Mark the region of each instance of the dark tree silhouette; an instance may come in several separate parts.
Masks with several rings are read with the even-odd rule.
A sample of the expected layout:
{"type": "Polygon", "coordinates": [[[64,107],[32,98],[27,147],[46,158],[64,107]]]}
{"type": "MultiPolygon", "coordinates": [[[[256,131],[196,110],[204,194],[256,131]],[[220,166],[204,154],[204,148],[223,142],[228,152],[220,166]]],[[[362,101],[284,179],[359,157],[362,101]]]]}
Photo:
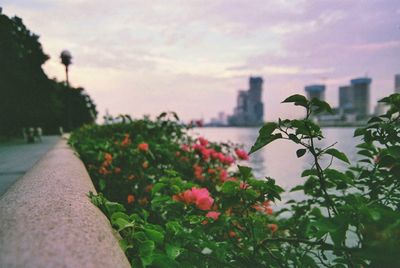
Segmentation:
{"type": "Polygon", "coordinates": [[[45,54],[39,41],[39,36],[31,32],[18,17],[8,18],[5,14],[0,14],[0,135],[16,135],[21,133],[21,129],[25,127],[42,127],[46,133],[56,132],[61,125],[68,130],[67,126],[75,128],[87,123],[93,123],[97,115],[94,103],[82,88],[70,88],[65,84],[49,79],[41,67],[50,57],[45,54]],[[69,109],[72,111],[72,116],[68,115],[69,109]],[[70,119],[72,124],[67,124],[70,119]]]}

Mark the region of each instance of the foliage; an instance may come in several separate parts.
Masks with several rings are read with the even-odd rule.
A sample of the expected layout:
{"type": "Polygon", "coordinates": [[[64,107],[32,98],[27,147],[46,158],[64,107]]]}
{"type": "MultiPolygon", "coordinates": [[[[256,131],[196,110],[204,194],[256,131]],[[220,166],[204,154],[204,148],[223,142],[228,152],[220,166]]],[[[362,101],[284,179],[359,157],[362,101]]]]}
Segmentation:
{"type": "Polygon", "coordinates": [[[83,92],[82,88],[71,88],[54,80],[50,80],[43,71],[42,66],[50,57],[44,53],[39,40],[39,36],[31,32],[18,17],[9,18],[5,15],[0,14],[0,135],[13,135],[21,133],[21,129],[25,127],[41,127],[47,132],[55,132],[61,125],[65,128],[72,127],[78,127],[85,123],[92,123],[97,114],[95,106],[89,96],[83,92]]]}
{"type": "Polygon", "coordinates": [[[130,122],[127,117],[125,123],[102,126],[87,126],[73,133],[70,142],[77,150],[86,165],[100,195],[91,195],[93,202],[100,207],[123,238],[121,245],[135,268],[150,266],[159,267],[242,267],[246,265],[266,266],[270,253],[262,249],[263,240],[272,236],[276,229],[275,220],[269,203],[278,198],[282,190],[272,179],[258,180],[254,179],[249,168],[243,166],[237,171],[230,170],[234,162],[247,158],[247,154],[237,146],[235,151],[227,144],[210,143],[203,138],[193,139],[186,132],[186,128],[173,119],[174,115],[162,114],[155,122],[146,119],[130,122]]]}
{"type": "Polygon", "coordinates": [[[310,118],[313,114],[331,110],[328,104],[316,99],[309,100],[299,95],[293,95],[283,102],[305,107],[306,117],[301,120],[280,120],[276,123],[269,123],[260,128],[260,134],[250,152],[253,153],[277,139],[285,139],[298,145],[297,156],[311,155],[314,163],[312,167],[303,171],[301,175],[306,181],[291,190],[304,192],[305,198],[301,200],[288,200],[286,208],[274,213],[271,208],[271,203],[279,199],[283,190],[271,178],[255,179],[250,168],[242,165],[242,159],[248,159],[247,154],[235,145],[213,143],[202,138],[194,139],[186,133],[186,128],[178,123],[176,115],[163,114],[154,121],[147,119],[133,121],[126,117],[124,123],[102,126],[87,126],[73,133],[70,141],[82,158],[100,194],[89,194],[92,200],[107,216],[116,230],[122,235],[121,246],[134,267],[399,267],[400,230],[400,204],[399,171],[400,167],[399,126],[400,95],[392,95],[381,100],[392,108],[384,115],[372,118],[366,126],[355,131],[355,135],[362,137],[359,154],[366,157],[358,163],[343,170],[332,169],[333,160],[349,165],[348,156],[331,146],[320,148],[318,141],[324,138],[322,131],[310,118]],[[234,161],[239,163],[237,170],[231,169],[234,161]]]}

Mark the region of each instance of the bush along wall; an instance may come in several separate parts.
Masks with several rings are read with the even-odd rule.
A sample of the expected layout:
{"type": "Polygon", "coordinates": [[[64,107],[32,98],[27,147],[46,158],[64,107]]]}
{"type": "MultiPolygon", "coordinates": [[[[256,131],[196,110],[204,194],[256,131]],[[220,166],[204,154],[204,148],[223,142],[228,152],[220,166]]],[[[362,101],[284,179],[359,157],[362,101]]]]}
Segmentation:
{"type": "Polygon", "coordinates": [[[176,115],[163,113],[154,121],[146,119],[104,126],[87,126],[73,133],[70,142],[84,162],[100,194],[89,194],[93,203],[103,211],[122,238],[120,243],[133,267],[399,267],[400,246],[400,94],[395,94],[381,100],[391,108],[385,115],[371,118],[366,126],[355,131],[355,136],[360,136],[363,141],[358,147],[362,160],[351,165],[345,154],[331,146],[319,148],[316,141],[324,138],[320,127],[309,119],[315,114],[330,111],[329,105],[317,99],[308,100],[300,95],[293,95],[283,102],[305,107],[306,115],[303,120],[280,120],[275,123],[267,123],[259,130],[259,136],[249,153],[253,153],[277,139],[283,139],[298,145],[297,156],[312,155],[313,163],[312,168],[304,170],[301,176],[306,178],[305,183],[294,187],[291,191],[302,191],[306,197],[300,201],[289,200],[286,208],[274,212],[270,205],[279,199],[283,191],[272,178],[255,179],[250,168],[244,165],[249,155],[235,144],[210,142],[203,138],[195,139],[188,135],[185,126],[180,125],[176,115]],[[334,160],[349,164],[346,170],[334,170],[331,165],[334,160]],[[236,165],[237,169],[229,168],[236,165]]]}

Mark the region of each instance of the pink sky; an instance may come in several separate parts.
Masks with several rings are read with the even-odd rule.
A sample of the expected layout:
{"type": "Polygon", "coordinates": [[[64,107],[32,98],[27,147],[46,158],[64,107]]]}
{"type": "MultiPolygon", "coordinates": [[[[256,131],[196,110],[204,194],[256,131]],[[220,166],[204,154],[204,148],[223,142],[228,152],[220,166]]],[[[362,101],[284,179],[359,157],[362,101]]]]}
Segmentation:
{"type": "Polygon", "coordinates": [[[163,111],[174,110],[185,120],[202,117],[209,119],[220,111],[232,113],[238,89],[247,89],[248,77],[252,75],[264,77],[265,120],[275,120],[279,117],[298,117],[298,110],[279,103],[287,96],[296,93],[304,94],[304,85],[321,82],[327,85],[327,99],[333,106],[337,105],[338,86],[347,84],[351,78],[367,75],[373,79],[371,92],[372,102],[394,91],[394,75],[400,72],[400,0],[337,0],[333,1],[315,0],[165,0],[140,1],[124,0],[107,1],[103,0],[2,0],[3,13],[10,16],[17,15],[22,17],[27,27],[40,36],[45,51],[51,58],[44,67],[47,74],[60,80],[64,79],[63,67],[59,62],[59,54],[64,49],[70,50],[74,58],[69,79],[74,86],[84,86],[95,101],[102,116],[107,108],[112,114],[127,113],[137,118],[145,114],[156,115],[163,111]]]}

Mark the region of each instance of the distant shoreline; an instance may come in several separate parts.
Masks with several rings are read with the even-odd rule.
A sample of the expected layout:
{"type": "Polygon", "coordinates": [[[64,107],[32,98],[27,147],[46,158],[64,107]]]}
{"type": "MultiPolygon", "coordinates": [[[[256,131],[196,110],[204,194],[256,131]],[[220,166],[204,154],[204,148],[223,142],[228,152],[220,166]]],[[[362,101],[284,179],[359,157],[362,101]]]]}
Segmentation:
{"type": "MultiPolygon", "coordinates": [[[[318,125],[323,128],[335,127],[344,128],[352,128],[365,126],[368,123],[364,121],[359,121],[361,122],[318,122],[318,125]]],[[[212,128],[258,128],[262,127],[262,125],[244,126],[240,126],[222,125],[218,126],[214,125],[204,125],[203,127],[212,128]]],[[[201,128],[203,128],[202,127],[198,127],[201,128]]]]}

